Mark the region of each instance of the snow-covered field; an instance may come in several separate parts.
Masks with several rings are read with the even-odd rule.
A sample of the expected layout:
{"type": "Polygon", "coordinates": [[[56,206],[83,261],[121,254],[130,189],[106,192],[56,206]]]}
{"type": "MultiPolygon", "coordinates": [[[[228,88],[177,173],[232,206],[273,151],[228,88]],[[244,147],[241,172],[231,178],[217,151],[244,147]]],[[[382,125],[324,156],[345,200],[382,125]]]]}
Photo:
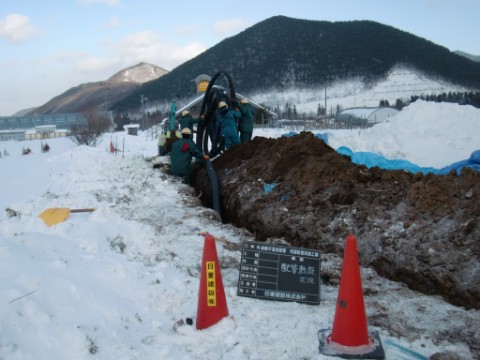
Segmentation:
{"type": "MultiPolygon", "coordinates": [[[[0,189],[0,303],[0,359],[143,359],[328,359],[319,353],[318,330],[332,328],[338,286],[322,286],[320,306],[262,300],[237,296],[240,252],[227,250],[221,242],[217,243],[229,315],[214,326],[201,331],[187,324],[187,319],[196,319],[203,237],[198,232],[206,231],[217,237],[237,244],[253,238],[247,231],[219,222],[213,210],[203,208],[191,188],[182,184],[180,180],[152,167],[151,159],[156,153],[156,141],[149,138],[117,133],[106,135],[98,148],[78,147],[68,139],[50,139],[51,152],[41,153],[39,141],[21,142],[0,142],[0,189]],[[96,208],[92,213],[71,214],[66,221],[48,228],[37,215],[51,207],[96,208]],[[110,140],[115,142],[122,152],[115,155],[108,152],[110,140]],[[30,155],[21,155],[22,146],[33,149],[30,155]],[[6,208],[16,211],[17,216],[9,217],[6,208]]],[[[331,147],[345,145],[356,151],[375,151],[388,158],[402,158],[421,165],[439,167],[468,158],[471,152],[480,148],[480,110],[464,106],[418,102],[404,109],[396,119],[367,130],[328,131],[331,147]]],[[[378,293],[365,299],[367,320],[380,305],[404,324],[422,329],[422,337],[396,337],[386,329],[369,325],[369,331],[377,330],[385,346],[387,359],[421,359],[440,351],[451,350],[467,360],[472,357],[464,338],[454,342],[434,336],[444,330],[461,327],[466,315],[480,317],[479,312],[451,306],[437,297],[430,297],[408,290],[402,285],[379,278],[371,269],[362,269],[362,279],[369,287],[378,286],[378,293]]],[[[256,130],[255,136],[279,137],[285,129],[256,130]]]]}

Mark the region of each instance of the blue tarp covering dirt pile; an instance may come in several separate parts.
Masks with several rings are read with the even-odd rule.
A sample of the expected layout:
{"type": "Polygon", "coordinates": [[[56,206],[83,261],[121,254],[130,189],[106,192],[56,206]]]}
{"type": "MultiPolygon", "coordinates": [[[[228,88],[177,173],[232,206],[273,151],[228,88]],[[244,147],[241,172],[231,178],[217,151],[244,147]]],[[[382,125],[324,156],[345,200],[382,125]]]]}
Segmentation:
{"type": "Polygon", "coordinates": [[[364,165],[371,168],[376,166],[383,169],[392,170],[404,170],[412,173],[416,173],[421,172],[425,174],[428,173],[436,173],[437,170],[433,168],[428,168],[420,167],[406,160],[392,159],[388,159],[380,155],[370,152],[354,152],[347,147],[342,146],[337,149],[337,152],[343,155],[349,156],[354,163],[364,165]]]}
{"type": "Polygon", "coordinates": [[[454,169],[459,175],[463,167],[468,167],[480,172],[480,150],[477,150],[472,153],[469,159],[454,163],[446,167],[439,169],[428,167],[421,167],[405,160],[389,159],[377,154],[369,152],[354,152],[347,147],[343,146],[337,149],[338,153],[349,156],[354,163],[364,165],[370,168],[376,166],[383,169],[394,170],[404,170],[413,173],[421,172],[425,174],[432,173],[439,175],[444,175],[448,174],[454,169]]]}
{"type": "MultiPolygon", "coordinates": [[[[480,172],[480,149],[473,152],[469,159],[460,161],[440,169],[436,169],[431,167],[421,167],[406,160],[392,159],[388,159],[380,155],[370,152],[354,152],[346,146],[341,146],[336,151],[343,155],[349,156],[354,163],[367,166],[369,168],[376,167],[389,170],[404,170],[413,173],[421,172],[425,174],[432,173],[439,175],[445,175],[454,170],[460,175],[462,167],[468,167],[480,172]]],[[[328,144],[328,134],[324,133],[317,133],[314,136],[328,144]]],[[[281,137],[289,137],[297,135],[299,134],[295,132],[289,132],[281,137]]]]}
{"type": "Polygon", "coordinates": [[[461,173],[461,169],[464,167],[468,167],[480,172],[480,150],[475,150],[471,155],[469,159],[454,163],[451,165],[443,168],[437,171],[437,174],[442,175],[447,174],[451,171],[456,169],[457,173],[461,173]]]}

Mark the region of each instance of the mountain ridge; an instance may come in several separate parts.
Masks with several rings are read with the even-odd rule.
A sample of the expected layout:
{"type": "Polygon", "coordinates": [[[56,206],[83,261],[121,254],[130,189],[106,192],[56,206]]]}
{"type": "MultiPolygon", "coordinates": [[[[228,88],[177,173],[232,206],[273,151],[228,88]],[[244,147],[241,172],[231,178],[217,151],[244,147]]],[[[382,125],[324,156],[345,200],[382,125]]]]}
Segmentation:
{"type": "MultiPolygon", "coordinates": [[[[148,109],[154,111],[175,99],[178,103],[196,96],[196,89],[191,80],[201,74],[213,75],[220,70],[228,71],[234,80],[236,90],[247,96],[252,96],[272,108],[280,104],[268,104],[268,98],[284,92],[304,92],[321,93],[326,88],[336,91],[346,86],[342,83],[351,82],[356,96],[373,88],[379,88],[398,67],[407,68],[428,83],[444,84],[432,86],[436,92],[480,90],[480,65],[457,51],[452,52],[427,40],[389,26],[371,21],[351,21],[335,22],[295,19],[283,16],[276,16],[255,24],[236,35],[223,40],[201,54],[183,63],[169,72],[159,66],[142,62],[119,71],[103,81],[82,84],[71,88],[39,107],[22,111],[30,115],[67,112],[80,112],[95,106],[105,110],[109,109],[119,112],[127,112],[140,108],[142,97],[148,98],[148,109]]],[[[422,95],[417,93],[398,92],[399,96],[422,95]]],[[[377,103],[381,98],[376,98],[368,104],[377,103]]],[[[309,111],[318,104],[309,104],[309,111]]],[[[372,96],[382,96],[376,91],[372,96]]],[[[346,103],[358,103],[355,99],[346,103]]]]}
{"type": "Polygon", "coordinates": [[[121,70],[109,77],[107,80],[80,84],[67,90],[63,93],[53,98],[46,103],[27,112],[28,115],[33,115],[55,113],[61,113],[80,112],[88,110],[95,107],[99,107],[104,109],[108,109],[110,103],[114,103],[122,99],[127,96],[143,83],[154,80],[169,72],[161,67],[156,65],[143,62],[137,64],[121,70]]]}
{"type": "Polygon", "coordinates": [[[158,101],[170,101],[183,96],[191,98],[196,94],[190,80],[201,74],[214,75],[218,70],[228,71],[235,81],[237,90],[246,96],[250,93],[297,87],[318,89],[335,80],[359,77],[366,84],[373,84],[383,78],[396,64],[403,64],[419,70],[432,77],[438,77],[453,84],[480,89],[480,64],[474,62],[430,41],[386,25],[370,21],[333,22],[295,19],[282,16],[277,16],[258,23],[236,35],[225,39],[196,57],[180,65],[161,78],[144,84],[137,89],[129,96],[112,106],[112,110],[123,111],[138,107],[134,100],[141,94],[145,94],[151,103],[158,101]]]}
{"type": "Polygon", "coordinates": [[[480,62],[480,55],[474,55],[458,50],[456,50],[453,52],[459,55],[467,58],[471,60],[476,62],[480,62]]]}

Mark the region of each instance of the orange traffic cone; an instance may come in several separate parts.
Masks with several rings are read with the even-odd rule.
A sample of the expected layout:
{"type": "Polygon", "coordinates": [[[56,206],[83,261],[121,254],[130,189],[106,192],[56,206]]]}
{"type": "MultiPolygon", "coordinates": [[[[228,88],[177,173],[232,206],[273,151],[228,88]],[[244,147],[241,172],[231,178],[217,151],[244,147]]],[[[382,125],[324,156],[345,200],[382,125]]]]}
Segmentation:
{"type": "Polygon", "coordinates": [[[360,272],[358,254],[355,236],[350,234],[346,239],[339,290],[337,300],[333,326],[330,336],[320,340],[320,351],[327,355],[339,356],[345,358],[365,358],[366,354],[369,359],[384,359],[385,355],[378,334],[375,333],[373,337],[369,337],[364,302],[360,272]]]}
{"type": "Polygon", "coordinates": [[[228,316],[228,311],[217,253],[215,240],[213,236],[205,233],[204,247],[202,261],[201,274],[198,303],[197,309],[196,328],[200,330],[207,328],[215,324],[223,318],[228,316]]]}
{"type": "Polygon", "coordinates": [[[368,345],[369,342],[366,315],[365,311],[358,255],[355,236],[349,234],[346,239],[342,269],[336,309],[331,337],[333,342],[346,346],[355,346],[368,345]]]}

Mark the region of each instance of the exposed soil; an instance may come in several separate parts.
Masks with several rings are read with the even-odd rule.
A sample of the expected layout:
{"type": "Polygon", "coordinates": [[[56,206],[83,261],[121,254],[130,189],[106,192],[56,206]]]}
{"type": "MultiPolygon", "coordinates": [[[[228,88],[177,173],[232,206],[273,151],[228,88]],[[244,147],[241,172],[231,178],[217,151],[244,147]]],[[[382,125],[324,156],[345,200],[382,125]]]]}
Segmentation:
{"type": "MultiPolygon", "coordinates": [[[[310,133],[305,132],[290,138],[269,139],[257,137],[250,142],[231,148],[213,161],[220,185],[224,221],[249,230],[255,235],[256,240],[283,239],[293,246],[317,249],[342,256],[346,236],[350,233],[356,235],[360,259],[363,266],[372,267],[382,276],[406,284],[412,289],[431,295],[439,295],[452,304],[480,310],[480,173],[464,167],[460,176],[454,173],[444,176],[413,174],[403,171],[392,171],[356,165],[310,133]]],[[[204,167],[196,167],[193,186],[198,190],[205,205],[211,206],[211,188],[204,167]]],[[[328,281],[328,273],[323,280],[328,281]]]]}

